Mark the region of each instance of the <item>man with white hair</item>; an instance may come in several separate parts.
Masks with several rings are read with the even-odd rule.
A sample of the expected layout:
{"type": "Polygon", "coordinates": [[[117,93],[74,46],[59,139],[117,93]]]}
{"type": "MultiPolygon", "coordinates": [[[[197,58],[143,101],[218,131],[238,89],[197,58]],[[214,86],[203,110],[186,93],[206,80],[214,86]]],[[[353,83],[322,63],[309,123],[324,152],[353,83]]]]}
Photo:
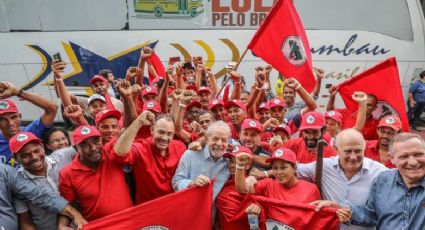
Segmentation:
{"type": "Polygon", "coordinates": [[[215,218],[216,211],[214,203],[215,199],[229,178],[228,160],[222,157],[227,149],[231,134],[230,126],[222,121],[212,122],[206,132],[207,145],[200,151],[185,150],[186,151],[181,158],[175,174],[172,180],[172,185],[175,191],[179,191],[186,188],[197,186],[201,187],[209,184],[211,179],[214,179],[213,194],[213,222],[215,218]]]}
{"type": "MultiPolygon", "coordinates": [[[[338,152],[338,156],[323,159],[322,184],[321,196],[327,201],[316,201],[311,204],[317,205],[317,211],[323,207],[332,206],[338,203],[342,203],[346,205],[362,205],[366,204],[369,190],[374,178],[378,176],[383,171],[388,170],[385,166],[364,156],[364,152],[366,143],[361,133],[354,129],[347,129],[340,132],[336,138],[336,144],[338,152]]],[[[316,161],[308,164],[297,164],[297,176],[312,182],[315,178],[316,161]]],[[[341,225],[340,229],[374,229],[355,226],[341,225]]]]}
{"type": "Polygon", "coordinates": [[[367,226],[374,226],[378,229],[423,229],[425,221],[425,142],[423,138],[417,134],[411,133],[402,133],[396,136],[390,150],[391,159],[397,168],[397,170],[390,170],[382,173],[373,181],[366,204],[360,205],[352,205],[348,208],[341,208],[336,212],[342,222],[350,222],[353,224],[367,226]]]}

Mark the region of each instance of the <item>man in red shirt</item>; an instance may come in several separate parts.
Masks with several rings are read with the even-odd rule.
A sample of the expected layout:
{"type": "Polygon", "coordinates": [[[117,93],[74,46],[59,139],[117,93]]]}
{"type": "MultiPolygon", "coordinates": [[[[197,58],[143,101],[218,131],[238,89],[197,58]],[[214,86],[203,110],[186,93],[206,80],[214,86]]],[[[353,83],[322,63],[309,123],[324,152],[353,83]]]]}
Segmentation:
{"type": "MultiPolygon", "coordinates": [[[[303,116],[300,128],[302,138],[291,139],[286,142],[283,146],[292,150],[296,154],[297,162],[300,163],[308,163],[316,161],[318,148],[318,142],[323,139],[323,135],[325,131],[325,119],[324,115],[318,112],[308,112],[303,116]]],[[[336,155],[336,151],[333,147],[325,146],[323,150],[323,157],[330,157],[336,155]]]]}
{"type": "Polygon", "coordinates": [[[155,116],[149,111],[144,111],[122,134],[119,138],[114,148],[114,152],[115,158],[119,160],[122,164],[131,164],[134,173],[136,184],[136,203],[138,204],[155,199],[173,192],[171,181],[180,159],[187,147],[180,141],[173,139],[175,128],[172,118],[167,115],[161,115],[155,119],[155,116]],[[151,126],[151,137],[142,139],[135,140],[139,129],[144,126],[151,126]]]}
{"type": "MultiPolygon", "coordinates": [[[[95,220],[131,207],[133,205],[130,196],[129,190],[124,178],[124,172],[121,165],[115,160],[107,150],[113,143],[110,142],[104,147],[99,131],[94,127],[86,125],[77,128],[73,134],[73,140],[79,155],[66,167],[60,172],[59,185],[59,191],[61,195],[71,203],[78,200],[83,216],[89,221],[95,220]]],[[[59,224],[68,225],[68,219],[61,217],[59,224]]]]}
{"type": "MultiPolygon", "coordinates": [[[[378,136],[376,130],[379,121],[374,118],[372,114],[377,107],[377,100],[376,96],[371,94],[367,94],[366,122],[361,132],[366,140],[374,140],[378,139],[378,136]]],[[[330,98],[327,107],[327,111],[334,110],[342,114],[342,129],[350,128],[354,127],[356,123],[356,118],[358,113],[357,111],[351,112],[353,111],[346,108],[344,109],[335,109],[334,105],[336,93],[336,89],[331,88],[330,93],[330,98]]]]}
{"type": "Polygon", "coordinates": [[[211,100],[212,96],[211,90],[207,87],[201,87],[198,91],[199,99],[203,109],[207,109],[209,108],[209,104],[211,100]]]}
{"type": "Polygon", "coordinates": [[[212,100],[209,106],[209,110],[214,113],[215,117],[215,120],[222,120],[227,121],[227,113],[225,109],[224,108],[224,102],[220,99],[216,99],[212,100]]]}
{"type": "Polygon", "coordinates": [[[259,105],[259,106],[257,110],[257,116],[259,121],[263,124],[271,117],[270,113],[270,109],[267,103],[263,102],[259,105]]]}
{"type": "Polygon", "coordinates": [[[110,110],[106,109],[106,110],[101,111],[96,115],[95,120],[96,126],[100,133],[102,137],[102,142],[105,144],[109,142],[118,136],[121,128],[119,122],[121,118],[121,112],[118,112],[120,111],[114,109],[110,110]]]}
{"type": "Polygon", "coordinates": [[[232,134],[232,138],[236,140],[239,140],[239,136],[240,136],[242,122],[246,119],[247,113],[246,107],[245,105],[242,101],[238,100],[230,100],[232,101],[227,101],[224,106],[224,107],[227,111],[230,121],[228,124],[230,126],[232,134]]]}
{"type": "Polygon", "coordinates": [[[277,98],[270,100],[268,103],[268,109],[269,107],[271,117],[276,119],[280,122],[278,123],[284,123],[285,107],[285,102],[282,100],[278,98],[277,98]]]}
{"type": "Polygon", "coordinates": [[[389,152],[389,146],[393,141],[396,135],[401,131],[402,127],[402,122],[397,116],[393,115],[389,115],[382,118],[381,119],[377,127],[378,140],[373,140],[367,141],[365,152],[365,156],[371,159],[379,162],[383,164],[388,168],[395,168],[391,161],[391,158],[389,152]]]}

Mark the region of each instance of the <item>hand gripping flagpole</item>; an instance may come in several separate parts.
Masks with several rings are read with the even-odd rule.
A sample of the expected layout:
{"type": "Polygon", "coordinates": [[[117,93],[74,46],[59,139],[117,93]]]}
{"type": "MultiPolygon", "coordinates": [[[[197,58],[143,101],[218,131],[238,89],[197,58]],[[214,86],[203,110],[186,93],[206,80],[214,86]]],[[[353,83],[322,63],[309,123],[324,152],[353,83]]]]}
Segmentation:
{"type": "MultiPolygon", "coordinates": [[[[236,71],[238,68],[242,60],[246,54],[248,50],[248,48],[245,49],[245,50],[239,59],[239,60],[235,66],[233,70],[234,71],[236,71]]],[[[230,77],[228,77],[225,81],[224,83],[217,94],[216,93],[216,98],[218,98],[218,97],[221,93],[229,81],[230,79],[230,77]]]]}

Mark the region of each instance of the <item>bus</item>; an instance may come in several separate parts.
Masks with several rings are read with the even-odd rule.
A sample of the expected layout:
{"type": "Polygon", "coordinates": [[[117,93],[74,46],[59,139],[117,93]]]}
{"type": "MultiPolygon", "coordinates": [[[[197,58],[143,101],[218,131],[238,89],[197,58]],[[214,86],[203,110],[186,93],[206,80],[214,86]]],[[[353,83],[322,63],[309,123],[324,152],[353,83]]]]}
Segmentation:
{"type": "Polygon", "coordinates": [[[161,17],[165,14],[178,15],[190,15],[190,17],[195,17],[199,15],[199,14],[203,12],[203,5],[201,0],[158,0],[160,1],[154,0],[134,0],[134,8],[135,12],[142,13],[152,14],[157,17],[161,17]]]}
{"type": "MultiPolygon", "coordinates": [[[[182,61],[190,60],[191,56],[203,56],[207,67],[211,67],[216,77],[220,79],[225,73],[225,67],[229,61],[238,61],[256,30],[273,5],[274,0],[251,0],[247,1],[213,0],[196,1],[202,12],[193,17],[165,17],[165,10],[160,18],[154,12],[147,15],[140,10],[150,2],[165,6],[165,2],[172,4],[185,3],[185,6],[173,5],[174,9],[189,12],[195,1],[149,1],[103,0],[101,8],[98,1],[68,1],[64,0],[46,1],[31,1],[15,0],[13,5],[4,0],[0,2],[0,81],[10,81],[19,87],[44,96],[54,101],[59,101],[52,85],[53,77],[50,70],[51,57],[55,52],[60,52],[62,59],[68,63],[65,72],[65,83],[73,94],[86,96],[91,94],[89,79],[102,68],[111,69],[116,77],[124,77],[128,67],[136,65],[140,50],[145,45],[153,41],[159,41],[154,49],[165,65],[169,57],[180,56],[182,61]]],[[[311,48],[314,66],[325,69],[325,76],[318,101],[319,110],[323,111],[329,97],[327,88],[339,83],[388,58],[393,56],[397,59],[401,84],[406,95],[410,84],[418,78],[418,74],[425,69],[425,25],[421,2],[417,0],[294,0],[295,6],[305,27],[311,48]]],[[[253,70],[256,66],[267,64],[248,51],[238,70],[246,79],[248,85],[254,82],[253,70]]],[[[40,109],[13,98],[23,115],[22,120],[32,120],[41,114],[40,109]]],[[[276,81],[278,72],[272,71],[272,82],[276,81]]],[[[337,97],[338,106],[343,106],[342,101],[337,97]]],[[[62,121],[62,116],[58,114],[56,121],[62,121]]]]}

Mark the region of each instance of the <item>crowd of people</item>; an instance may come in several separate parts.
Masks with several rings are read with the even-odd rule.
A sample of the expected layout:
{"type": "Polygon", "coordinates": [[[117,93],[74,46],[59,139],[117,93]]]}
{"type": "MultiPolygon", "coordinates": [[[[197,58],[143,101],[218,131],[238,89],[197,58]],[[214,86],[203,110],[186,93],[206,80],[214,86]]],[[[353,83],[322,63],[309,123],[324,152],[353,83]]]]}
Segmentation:
{"type": "MultiPolygon", "coordinates": [[[[219,84],[210,69],[205,67],[201,57],[194,57],[191,62],[168,65],[165,76],[160,76],[146,61],[155,52],[147,46],[142,49],[138,66],[129,68],[124,79],[114,79],[112,71],[104,70],[90,80],[94,94],[88,98],[69,94],[63,78],[66,63],[58,60],[52,62],[55,89],[63,107],[63,117],[73,125],[73,131],[52,126],[59,106],[36,94],[21,90],[9,82],[0,82],[0,152],[2,163],[0,167],[0,229],[60,229],[81,228],[86,223],[187,188],[208,185],[213,179],[213,207],[211,211],[214,229],[249,229],[249,225],[235,225],[230,221],[239,209],[241,202],[248,193],[280,200],[306,203],[317,206],[317,212],[326,207],[338,208],[336,214],[341,222],[339,229],[422,229],[425,223],[425,141],[418,134],[402,132],[402,123],[396,114],[388,115],[376,120],[372,114],[376,108],[378,97],[358,90],[351,97],[359,104],[355,113],[343,108],[335,108],[336,88],[331,88],[326,114],[318,113],[316,101],[319,94],[324,71],[315,67],[316,85],[314,91],[309,94],[295,78],[280,78],[282,91],[273,93],[270,80],[271,66],[255,67],[251,76],[256,82],[251,86],[245,85],[244,79],[235,69],[236,63],[228,63],[226,77],[219,84]],[[43,115],[25,127],[21,127],[21,114],[11,98],[20,98],[43,110],[43,115]],[[145,76],[145,68],[153,77],[147,80],[145,76]],[[319,182],[317,178],[319,161],[321,166],[319,182]],[[354,117],[353,122],[347,122],[346,116],[354,117]]],[[[253,202],[246,210],[247,214],[259,215],[263,208],[253,202]]],[[[423,98],[411,96],[411,106],[423,104],[423,98]]]]}

